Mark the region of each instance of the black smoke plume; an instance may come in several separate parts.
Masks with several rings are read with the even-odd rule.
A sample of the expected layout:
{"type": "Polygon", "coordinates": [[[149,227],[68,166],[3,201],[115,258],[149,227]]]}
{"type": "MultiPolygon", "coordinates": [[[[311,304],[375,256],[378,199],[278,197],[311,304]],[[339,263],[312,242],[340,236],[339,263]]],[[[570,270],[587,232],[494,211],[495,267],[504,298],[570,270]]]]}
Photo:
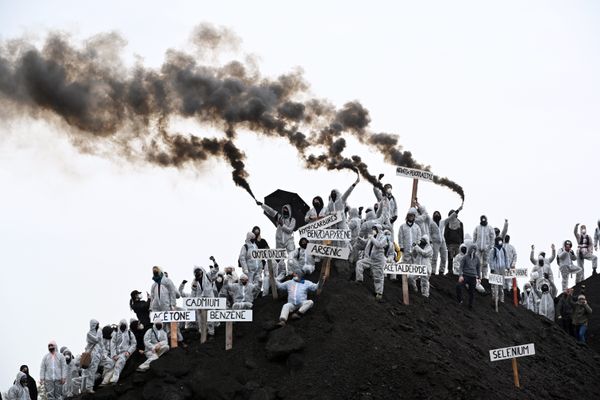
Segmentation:
{"type": "MultiPolygon", "coordinates": [[[[308,86],[299,70],[271,79],[262,77],[252,62],[233,61],[217,67],[200,61],[208,54],[213,54],[220,49],[236,49],[240,41],[230,30],[201,24],[191,36],[192,51],[167,50],[163,64],[158,69],[146,68],[139,62],[132,68],[125,66],[121,56],[125,41],[115,33],[96,35],[77,47],[69,36],[57,33],[50,34],[40,49],[25,40],[13,40],[0,43],[0,104],[3,114],[12,117],[27,115],[36,118],[58,119],[71,128],[69,133],[73,143],[86,151],[108,145],[114,154],[123,155],[134,161],[142,160],[160,166],[180,168],[190,164],[198,165],[211,158],[220,158],[231,164],[233,181],[253,196],[245,167],[245,155],[236,145],[237,129],[249,130],[257,134],[287,140],[296,150],[308,168],[349,169],[358,173],[375,186],[382,187],[358,155],[347,156],[343,154],[346,147],[345,135],[352,135],[361,143],[379,151],[386,162],[394,165],[430,170],[414,160],[410,152],[401,150],[398,135],[369,132],[370,114],[359,102],[348,102],[340,110],[323,100],[308,97],[308,86]],[[176,117],[192,118],[203,126],[216,127],[224,132],[224,138],[208,138],[169,131],[169,121],[176,117]]],[[[465,198],[461,187],[448,179],[436,177],[435,183],[448,187],[465,198]]]]}

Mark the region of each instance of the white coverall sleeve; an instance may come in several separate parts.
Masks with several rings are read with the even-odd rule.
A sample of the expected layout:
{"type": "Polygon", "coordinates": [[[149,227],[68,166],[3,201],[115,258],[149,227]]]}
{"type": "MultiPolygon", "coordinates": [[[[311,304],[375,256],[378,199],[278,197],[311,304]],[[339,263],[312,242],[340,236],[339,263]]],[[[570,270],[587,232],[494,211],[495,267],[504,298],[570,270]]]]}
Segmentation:
{"type": "Polygon", "coordinates": [[[356,185],[354,182],[346,191],[341,197],[342,200],[345,204],[347,201],[347,200],[351,194],[354,189],[356,185]]]}
{"type": "Polygon", "coordinates": [[[152,326],[151,328],[147,330],[144,336],[144,341],[145,349],[149,349],[153,348],[153,345],[151,341],[152,335],[154,334],[153,331],[154,328],[152,326]]]}
{"type": "Polygon", "coordinates": [[[269,206],[265,204],[262,204],[262,208],[269,216],[274,217],[279,213],[273,209],[269,206]]]}
{"type": "Polygon", "coordinates": [[[535,259],[534,258],[534,249],[532,249],[530,253],[530,261],[533,265],[537,265],[537,263],[535,259]]]}
{"type": "Polygon", "coordinates": [[[248,273],[248,268],[247,264],[246,257],[247,252],[246,245],[243,245],[240,251],[240,253],[238,259],[240,265],[242,269],[242,272],[246,274],[248,273]]]}
{"type": "Polygon", "coordinates": [[[503,230],[501,231],[501,235],[500,237],[504,240],[505,237],[508,231],[508,222],[506,219],[503,226],[503,230]]]}
{"type": "Polygon", "coordinates": [[[180,293],[181,297],[191,297],[191,292],[189,293],[185,293],[184,288],[185,290],[185,283],[182,282],[179,286],[178,291],[180,293]]]}
{"type": "Polygon", "coordinates": [[[375,196],[377,200],[377,201],[381,201],[383,197],[382,191],[378,188],[374,186],[373,187],[373,191],[375,196]]]}

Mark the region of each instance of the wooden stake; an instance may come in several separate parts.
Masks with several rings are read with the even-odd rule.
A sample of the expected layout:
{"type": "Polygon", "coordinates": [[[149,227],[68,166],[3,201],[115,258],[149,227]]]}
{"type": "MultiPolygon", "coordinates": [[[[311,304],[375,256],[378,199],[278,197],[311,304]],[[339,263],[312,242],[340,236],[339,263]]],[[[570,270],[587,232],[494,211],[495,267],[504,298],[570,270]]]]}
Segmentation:
{"type": "Polygon", "coordinates": [[[512,281],[513,285],[512,284],[513,290],[513,296],[514,306],[517,307],[518,305],[517,285],[517,281],[515,276],[512,281]]]}
{"type": "Polygon", "coordinates": [[[520,388],[519,376],[518,371],[517,359],[516,358],[512,358],[512,366],[514,378],[514,381],[515,387],[520,388]]]}
{"type": "Polygon", "coordinates": [[[200,314],[201,318],[200,325],[201,323],[201,343],[205,343],[207,340],[207,310],[201,310],[200,314]]]}
{"type": "MultiPolygon", "coordinates": [[[[409,298],[408,275],[402,275],[402,280],[403,302],[404,305],[409,305],[409,298]]],[[[411,207],[415,206],[417,201],[418,179],[413,179],[413,185],[411,199],[411,207]]],[[[406,251],[410,251],[410,249],[403,249],[406,251]]]]}
{"type": "Polygon", "coordinates": [[[231,322],[226,322],[225,325],[226,323],[225,329],[226,327],[226,339],[225,350],[229,350],[232,349],[232,329],[233,323],[231,322]]]}
{"type": "Polygon", "coordinates": [[[170,343],[170,347],[172,348],[176,348],[178,347],[177,334],[177,322],[171,322],[170,325],[170,336],[171,334],[170,343]]]}
{"type": "Polygon", "coordinates": [[[272,295],[273,299],[276,300],[278,299],[278,293],[274,275],[273,273],[274,269],[273,266],[273,262],[272,260],[268,260],[269,278],[272,295]]]}
{"type": "MultiPolygon", "coordinates": [[[[326,281],[329,275],[330,271],[331,262],[331,258],[325,258],[322,262],[321,267],[320,276],[319,280],[321,283],[320,287],[317,290],[317,296],[318,294],[319,296],[323,289],[325,281],[326,281]]],[[[324,245],[328,246],[332,244],[332,242],[328,240],[329,241],[324,241],[324,245]]]]}

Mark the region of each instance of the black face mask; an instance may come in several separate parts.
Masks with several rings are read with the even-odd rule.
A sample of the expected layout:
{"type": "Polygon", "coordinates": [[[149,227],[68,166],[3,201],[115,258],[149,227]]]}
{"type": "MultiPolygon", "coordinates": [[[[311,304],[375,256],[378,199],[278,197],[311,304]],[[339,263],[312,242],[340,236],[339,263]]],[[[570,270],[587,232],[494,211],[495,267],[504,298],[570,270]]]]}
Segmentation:
{"type": "Polygon", "coordinates": [[[318,202],[313,202],[313,207],[317,209],[321,208],[321,204],[318,202]]]}
{"type": "Polygon", "coordinates": [[[467,252],[467,248],[465,247],[461,247],[460,250],[462,254],[466,254],[467,252]]]}
{"type": "Polygon", "coordinates": [[[538,265],[540,266],[544,266],[544,260],[538,260],[538,265]]]}
{"type": "Polygon", "coordinates": [[[309,244],[305,241],[301,241],[300,240],[299,245],[302,249],[306,249],[307,248],[307,244],[309,244]]]}
{"type": "Polygon", "coordinates": [[[252,243],[256,243],[256,239],[250,239],[251,244],[252,243]]]}
{"type": "Polygon", "coordinates": [[[120,332],[125,332],[127,328],[128,327],[124,324],[121,324],[119,328],[122,331],[120,332]]]}
{"type": "Polygon", "coordinates": [[[162,326],[163,328],[162,324],[156,324],[155,326],[157,330],[162,330],[162,326]]]}
{"type": "Polygon", "coordinates": [[[333,190],[330,195],[331,200],[334,202],[335,202],[337,198],[337,195],[333,190]]]}
{"type": "Polygon", "coordinates": [[[481,220],[480,223],[481,226],[487,226],[488,222],[487,224],[487,220],[481,220]]]}
{"type": "Polygon", "coordinates": [[[289,212],[287,210],[287,209],[282,212],[284,213],[282,213],[284,218],[288,218],[289,216],[289,212]]]}
{"type": "Polygon", "coordinates": [[[203,274],[199,273],[201,274],[195,274],[195,278],[198,282],[199,281],[202,279],[203,274]]]}
{"type": "Polygon", "coordinates": [[[153,275],[154,277],[158,277],[159,276],[159,272],[157,271],[153,271],[153,275]]]}
{"type": "Polygon", "coordinates": [[[423,239],[421,239],[419,243],[419,247],[422,249],[424,249],[426,247],[427,243],[427,241],[423,239]]]}
{"type": "Polygon", "coordinates": [[[437,212],[433,214],[433,218],[434,222],[438,223],[438,225],[441,220],[441,215],[437,212]]]}
{"type": "Polygon", "coordinates": [[[543,284],[541,288],[542,292],[545,293],[549,291],[549,286],[547,284],[543,284]]]}

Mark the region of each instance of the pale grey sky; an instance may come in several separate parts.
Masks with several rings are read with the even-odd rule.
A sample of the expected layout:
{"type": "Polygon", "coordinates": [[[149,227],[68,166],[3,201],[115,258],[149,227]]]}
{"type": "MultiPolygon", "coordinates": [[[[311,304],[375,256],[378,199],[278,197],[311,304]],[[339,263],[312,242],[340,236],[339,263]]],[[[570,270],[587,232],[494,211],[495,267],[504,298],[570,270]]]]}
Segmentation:
{"type": "MultiPolygon", "coordinates": [[[[599,148],[600,64],[600,3],[592,1],[541,1],[313,2],[162,2],[0,1],[0,40],[4,41],[25,35],[42,40],[50,29],[70,32],[78,41],[100,32],[117,31],[128,43],[123,55],[130,63],[139,55],[147,66],[159,66],[167,48],[189,49],[188,37],[195,26],[203,21],[230,28],[242,38],[242,51],[256,55],[262,74],[273,77],[301,67],[314,95],[339,106],[356,99],[370,110],[373,130],[398,133],[405,148],[440,175],[446,175],[463,186],[467,197],[461,218],[470,232],[484,212],[495,227],[508,217],[513,244],[517,247],[521,267],[529,266],[529,246],[534,242],[541,251],[572,237],[573,224],[583,221],[592,230],[600,216],[595,207],[598,196],[595,158],[599,148]]],[[[267,239],[273,240],[274,230],[245,192],[231,183],[229,168],[221,162],[209,162],[201,172],[130,165],[76,152],[59,127],[40,120],[10,120],[0,124],[0,258],[5,284],[0,294],[6,327],[0,333],[5,350],[0,363],[0,390],[8,389],[21,363],[29,364],[35,378],[50,338],[81,353],[90,317],[108,323],[133,316],[128,308],[129,291],[149,289],[151,265],[163,265],[177,283],[190,277],[193,264],[205,264],[211,254],[223,265],[234,264],[245,234],[254,224],[262,225],[267,239]]],[[[260,139],[247,133],[238,141],[248,158],[249,182],[260,198],[278,187],[299,192],[307,202],[316,194],[326,197],[333,186],[343,190],[355,179],[349,172],[304,171],[292,150],[283,141],[260,139]]],[[[394,176],[394,168],[366,149],[355,146],[353,150],[364,155],[373,172],[384,172],[394,185],[402,214],[408,206],[411,182],[394,176]]],[[[419,198],[431,211],[439,209],[444,213],[460,204],[458,196],[444,188],[421,183],[419,198]]],[[[353,206],[373,204],[371,187],[363,181],[349,201],[353,206]]],[[[211,132],[184,121],[195,133],[211,132]]]]}

